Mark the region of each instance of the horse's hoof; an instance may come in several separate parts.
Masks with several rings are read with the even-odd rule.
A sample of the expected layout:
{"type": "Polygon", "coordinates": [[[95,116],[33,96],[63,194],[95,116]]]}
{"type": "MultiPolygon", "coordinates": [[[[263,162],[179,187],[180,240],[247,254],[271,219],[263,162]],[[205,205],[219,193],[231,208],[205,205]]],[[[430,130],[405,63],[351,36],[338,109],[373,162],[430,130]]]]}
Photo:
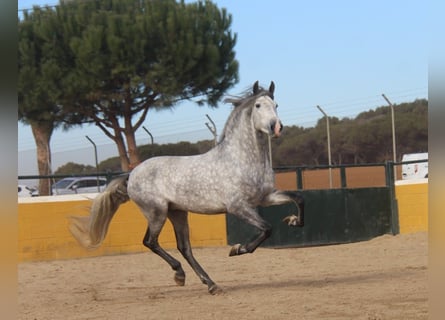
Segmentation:
{"type": "Polygon", "coordinates": [[[215,284],[213,284],[213,285],[209,287],[208,292],[213,295],[215,295],[223,293],[223,290],[215,284]]]}
{"type": "Polygon", "coordinates": [[[237,244],[233,246],[232,247],[230,251],[229,256],[234,256],[239,254],[241,246],[241,244],[237,244]]]}
{"type": "Polygon", "coordinates": [[[288,224],[288,226],[291,226],[300,227],[304,226],[304,224],[298,216],[294,215],[290,215],[290,216],[285,217],[282,221],[288,224]]]}
{"type": "Polygon", "coordinates": [[[184,286],[185,284],[185,276],[181,275],[176,275],[175,273],[174,279],[177,285],[180,286],[184,286]]]}

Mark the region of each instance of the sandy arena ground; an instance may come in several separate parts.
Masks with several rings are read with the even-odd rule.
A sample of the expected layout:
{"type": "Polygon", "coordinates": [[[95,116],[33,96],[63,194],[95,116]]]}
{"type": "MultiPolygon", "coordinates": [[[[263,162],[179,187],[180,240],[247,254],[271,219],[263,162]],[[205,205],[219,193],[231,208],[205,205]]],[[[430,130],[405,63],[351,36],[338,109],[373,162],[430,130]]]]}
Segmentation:
{"type": "Polygon", "coordinates": [[[19,278],[19,319],[45,320],[54,319],[120,319],[274,319],[365,319],[369,320],[386,319],[428,319],[427,269],[428,233],[422,233],[392,236],[386,235],[365,242],[317,247],[278,249],[259,248],[255,253],[236,257],[228,257],[229,247],[207,248],[194,248],[194,255],[214,281],[223,289],[224,293],[214,296],[208,294],[207,290],[176,250],[169,251],[181,261],[188,277],[184,287],[177,287],[173,280],[173,272],[164,261],[152,253],[135,254],[62,261],[23,263],[18,266],[19,278]]]}

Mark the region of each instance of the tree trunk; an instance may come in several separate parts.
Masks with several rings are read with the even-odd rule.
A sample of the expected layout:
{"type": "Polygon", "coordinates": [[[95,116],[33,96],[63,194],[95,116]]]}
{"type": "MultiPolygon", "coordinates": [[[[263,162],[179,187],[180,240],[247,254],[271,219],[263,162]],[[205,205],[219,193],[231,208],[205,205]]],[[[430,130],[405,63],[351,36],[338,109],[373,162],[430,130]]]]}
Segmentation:
{"type": "Polygon", "coordinates": [[[119,156],[121,163],[121,170],[125,172],[130,170],[130,161],[127,155],[125,144],[123,138],[118,129],[115,128],[115,138],[114,140],[117,146],[119,156]]]}
{"type": "MultiPolygon", "coordinates": [[[[130,170],[137,166],[140,163],[139,154],[136,143],[135,136],[135,128],[132,123],[132,116],[133,116],[131,108],[132,101],[133,101],[130,90],[131,89],[127,88],[126,93],[126,101],[124,115],[124,130],[127,147],[129,162],[129,168],[130,170]]],[[[145,119],[146,111],[142,117],[145,119]]]]}
{"type": "Polygon", "coordinates": [[[139,154],[136,143],[135,139],[135,135],[133,130],[129,130],[131,131],[126,132],[126,140],[128,148],[128,155],[130,163],[130,167],[128,168],[132,169],[137,166],[140,162],[139,154]]]}
{"type": "Polygon", "coordinates": [[[127,152],[126,146],[122,135],[122,131],[119,124],[118,120],[115,114],[109,114],[108,121],[104,121],[97,117],[95,118],[96,124],[105,134],[107,136],[114,141],[117,147],[120,160],[121,164],[121,170],[125,172],[130,170],[130,161],[128,157],[127,152]],[[107,129],[107,127],[113,130],[114,134],[107,129]]]}
{"type": "MultiPolygon", "coordinates": [[[[37,152],[37,156],[38,170],[40,176],[48,175],[52,174],[51,167],[51,160],[50,139],[54,128],[52,123],[31,123],[32,132],[36,143],[37,152]]],[[[50,178],[41,178],[39,181],[39,195],[43,196],[51,194],[51,183],[50,178]]]]}

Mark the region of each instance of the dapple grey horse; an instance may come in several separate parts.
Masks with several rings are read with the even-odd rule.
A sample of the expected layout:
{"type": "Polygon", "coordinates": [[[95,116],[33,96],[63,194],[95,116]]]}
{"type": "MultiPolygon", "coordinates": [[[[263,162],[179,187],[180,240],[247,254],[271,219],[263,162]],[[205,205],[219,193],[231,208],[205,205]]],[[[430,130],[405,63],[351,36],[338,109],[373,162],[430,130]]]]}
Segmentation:
{"type": "Polygon", "coordinates": [[[259,235],[249,243],[232,246],[229,256],[251,253],[271,234],[271,225],[259,216],[257,206],[267,206],[295,202],[298,213],[287,217],[286,222],[293,226],[303,226],[303,199],[297,192],[278,191],[274,187],[274,174],[270,160],[268,144],[270,136],[279,136],[283,127],[277,113],[277,104],[274,100],[274,83],[266,90],[260,87],[257,81],[248,95],[226,100],[234,105],[217,145],[204,154],[191,156],[166,156],[150,158],[139,165],[129,173],[112,180],[104,192],[100,194],[93,200],[89,217],[72,217],[70,231],[80,244],[87,248],[96,248],[101,244],[106,235],[110,221],[120,205],[130,199],[135,202],[147,219],[149,224],[142,243],[166,261],[175,272],[174,278],[177,284],[181,286],[185,284],[185,273],[180,263],[159,245],[158,238],[167,218],[172,222],[177,242],[177,248],[212,294],[222,291],[210,278],[193,256],[189,238],[188,212],[211,214],[226,212],[243,220],[259,230],[259,235]]]}

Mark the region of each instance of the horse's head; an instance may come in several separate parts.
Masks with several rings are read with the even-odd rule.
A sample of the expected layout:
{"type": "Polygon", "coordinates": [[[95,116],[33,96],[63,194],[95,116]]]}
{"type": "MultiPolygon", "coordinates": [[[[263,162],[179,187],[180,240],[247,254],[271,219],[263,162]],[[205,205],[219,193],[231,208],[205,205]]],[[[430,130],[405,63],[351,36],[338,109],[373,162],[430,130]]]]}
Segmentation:
{"type": "Polygon", "coordinates": [[[275,86],[272,80],[268,90],[260,87],[257,80],[253,87],[253,92],[249,90],[244,96],[227,98],[224,102],[230,102],[234,107],[226,123],[220,138],[220,142],[224,140],[235,132],[238,132],[235,129],[240,127],[239,123],[240,119],[244,118],[251,122],[253,129],[265,133],[270,136],[278,137],[282,130],[283,126],[277,114],[277,105],[274,99],[274,92],[275,86]],[[241,117],[242,114],[249,115],[246,117],[241,117]]]}
{"type": "Polygon", "coordinates": [[[283,126],[279,118],[277,113],[277,109],[278,105],[274,100],[274,92],[275,86],[273,80],[271,83],[268,91],[264,90],[261,92],[258,85],[258,80],[253,87],[253,94],[259,96],[254,100],[254,104],[252,108],[252,119],[254,128],[259,131],[263,132],[271,136],[276,137],[280,136],[283,126]]]}

